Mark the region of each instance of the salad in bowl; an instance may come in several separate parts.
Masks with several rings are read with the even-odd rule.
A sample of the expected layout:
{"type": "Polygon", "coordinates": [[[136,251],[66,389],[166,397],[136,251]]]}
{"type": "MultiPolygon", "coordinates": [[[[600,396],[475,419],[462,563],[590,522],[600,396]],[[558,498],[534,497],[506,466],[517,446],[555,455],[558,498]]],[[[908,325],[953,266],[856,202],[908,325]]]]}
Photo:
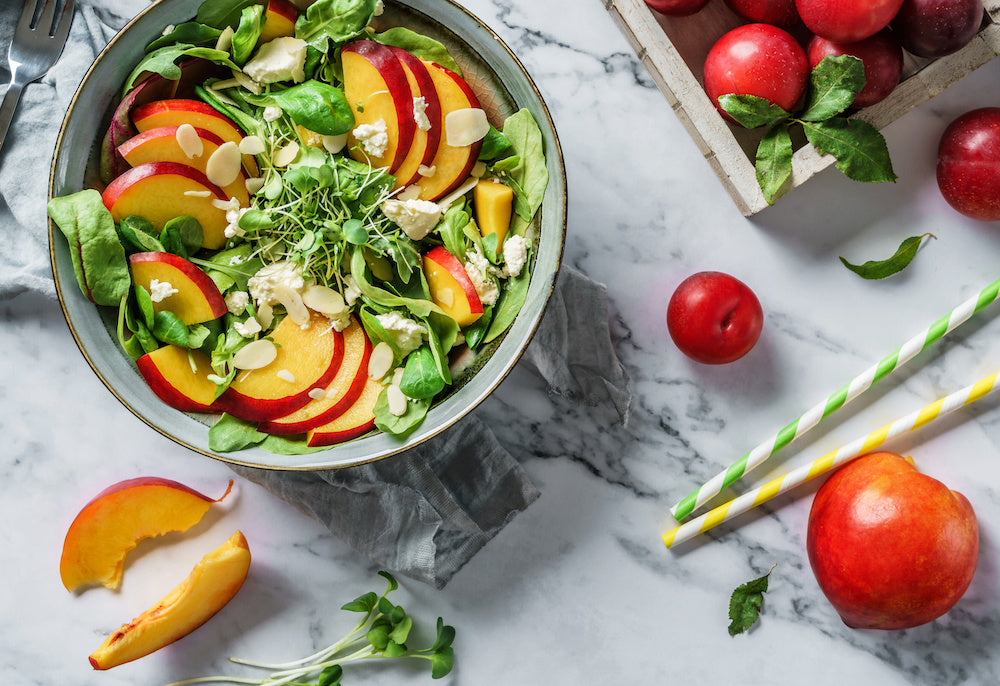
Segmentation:
{"type": "Polygon", "coordinates": [[[481,24],[455,4],[440,1],[316,0],[301,9],[287,0],[164,0],[141,15],[114,39],[87,75],[67,116],[56,152],[48,210],[52,223],[53,265],[64,310],[82,350],[107,385],[138,415],[169,436],[202,452],[249,464],[281,468],[342,466],[377,459],[434,436],[476,406],[514,365],[537,325],[558,269],[565,221],[565,188],[558,143],[541,99],[515,57],[481,24]],[[96,145],[80,153],[86,123],[96,145]]]}

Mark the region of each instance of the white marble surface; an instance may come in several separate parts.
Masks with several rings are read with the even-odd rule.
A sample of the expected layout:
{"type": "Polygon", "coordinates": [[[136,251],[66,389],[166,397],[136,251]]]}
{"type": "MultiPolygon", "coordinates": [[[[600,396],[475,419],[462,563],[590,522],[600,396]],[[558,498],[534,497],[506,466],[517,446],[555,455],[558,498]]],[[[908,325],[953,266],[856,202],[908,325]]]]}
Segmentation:
{"type": "MultiPolygon", "coordinates": [[[[949,616],[920,628],[893,634],[846,629],[819,591],[805,558],[805,528],[813,487],[795,491],[690,545],[668,552],[660,541],[671,505],[691,488],[996,277],[999,226],[962,220],[937,195],[933,172],[937,139],[949,119],[974,106],[998,104],[999,59],[886,129],[900,181],[896,185],[860,186],[827,171],[751,221],[739,214],[598,0],[468,0],[467,6],[509,43],[535,78],[553,113],[564,148],[570,191],[566,261],[608,286],[616,348],[633,379],[635,395],[627,427],[614,422],[611,412],[548,396],[532,373],[520,367],[477,412],[523,462],[543,494],[440,591],[404,579],[395,599],[420,617],[443,617],[457,628],[456,667],[447,684],[705,683],[784,684],[983,684],[1000,682],[998,584],[1000,501],[996,400],[988,399],[891,446],[912,453],[921,468],[969,496],[981,522],[981,562],[967,594],[949,616]],[[752,285],[766,310],[765,331],[757,348],[736,364],[710,369],[687,361],[671,344],[664,323],[665,304],[677,282],[703,268],[730,272],[752,285]],[[905,273],[884,282],[864,282],[840,265],[839,254],[857,262],[890,254],[904,237],[928,231],[937,235],[905,273]],[[731,638],[726,632],[729,593],[775,564],[761,620],[749,634],[731,638]]],[[[0,303],[1,515],[0,678],[10,684],[153,684],[225,670],[227,656],[282,660],[306,654],[345,632],[352,620],[336,608],[365,590],[382,587],[373,567],[318,524],[251,483],[239,481],[235,496],[188,535],[144,546],[129,559],[121,592],[67,593],[60,584],[57,561],[67,525],[89,497],[116,480],[154,473],[212,493],[220,493],[232,473],[225,465],[180,448],[140,423],[101,385],[76,348],[54,300],[28,294],[0,303]],[[254,553],[252,573],[237,599],[192,636],[142,660],[102,673],[93,673],[86,658],[107,633],[145,608],[183,577],[198,558],[238,528],[245,532],[254,553]]],[[[995,370],[1000,329],[994,307],[775,459],[771,471],[796,465],[995,370]]],[[[12,161],[6,157],[0,180],[21,223],[43,221],[44,183],[36,178],[14,199],[12,161]]],[[[423,669],[376,665],[349,669],[344,684],[429,683],[423,669]]],[[[83,0],[76,20],[86,22],[88,11],[121,23],[141,0],[83,0]]],[[[49,155],[56,132],[35,127],[22,113],[11,135],[38,137],[38,154],[49,155]]],[[[26,93],[30,108],[76,84],[49,76],[26,93]]]]}

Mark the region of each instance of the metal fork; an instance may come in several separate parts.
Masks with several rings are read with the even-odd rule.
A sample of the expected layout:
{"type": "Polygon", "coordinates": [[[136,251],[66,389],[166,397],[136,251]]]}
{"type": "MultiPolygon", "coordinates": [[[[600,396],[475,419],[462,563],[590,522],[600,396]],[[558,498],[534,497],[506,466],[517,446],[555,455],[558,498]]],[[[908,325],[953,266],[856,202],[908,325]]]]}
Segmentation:
{"type": "Polygon", "coordinates": [[[11,121],[23,90],[26,85],[42,77],[54,64],[63,50],[69,31],[73,14],[74,0],[66,0],[61,13],[56,17],[58,0],[27,0],[15,30],[13,40],[8,51],[8,62],[11,79],[0,108],[0,147],[2,147],[11,121]],[[36,22],[34,18],[43,2],[43,7],[36,22]]]}

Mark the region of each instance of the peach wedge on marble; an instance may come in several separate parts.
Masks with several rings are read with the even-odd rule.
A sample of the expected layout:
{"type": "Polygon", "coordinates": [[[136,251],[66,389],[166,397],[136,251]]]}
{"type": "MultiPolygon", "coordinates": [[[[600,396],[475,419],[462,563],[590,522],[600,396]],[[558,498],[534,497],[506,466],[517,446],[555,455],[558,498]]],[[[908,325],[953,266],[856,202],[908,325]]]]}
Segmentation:
{"type": "Polygon", "coordinates": [[[230,492],[233,481],[219,499],[212,499],[176,481],[157,477],[140,477],[116,483],[99,493],[78,514],[67,531],[60,560],[60,577],[69,592],[90,584],[99,584],[113,590],[119,587],[127,554],[143,540],[171,532],[183,532],[201,520],[212,504],[222,501],[230,492]]]}
{"type": "Polygon", "coordinates": [[[98,670],[105,670],[144,657],[189,634],[217,614],[240,590],[249,572],[251,556],[245,536],[237,530],[229,539],[198,562],[184,581],[146,611],[110,634],[102,644],[89,657],[91,665],[98,670]]]}

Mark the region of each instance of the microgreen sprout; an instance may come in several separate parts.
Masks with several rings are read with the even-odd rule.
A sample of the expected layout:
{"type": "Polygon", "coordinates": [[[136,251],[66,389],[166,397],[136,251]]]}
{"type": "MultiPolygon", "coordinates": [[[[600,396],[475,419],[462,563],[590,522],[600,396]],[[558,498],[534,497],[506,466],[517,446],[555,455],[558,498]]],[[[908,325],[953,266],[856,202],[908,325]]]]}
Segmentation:
{"type": "Polygon", "coordinates": [[[432,678],[437,679],[445,676],[451,671],[454,661],[452,644],[455,637],[455,628],[445,625],[441,617],[437,619],[435,640],[431,646],[421,649],[409,648],[406,643],[413,626],[413,620],[402,606],[395,604],[387,598],[388,594],[398,588],[398,581],[388,572],[380,571],[379,575],[387,580],[387,588],[380,596],[371,591],[342,606],[342,610],[363,614],[361,620],[341,639],[324,649],[300,659],[282,663],[265,663],[236,658],[229,658],[234,663],[270,672],[265,678],[217,676],[198,677],[175,682],[167,686],[185,686],[191,684],[216,683],[249,684],[260,686],[340,686],[345,664],[362,660],[404,658],[418,658],[430,661],[432,678]]]}

